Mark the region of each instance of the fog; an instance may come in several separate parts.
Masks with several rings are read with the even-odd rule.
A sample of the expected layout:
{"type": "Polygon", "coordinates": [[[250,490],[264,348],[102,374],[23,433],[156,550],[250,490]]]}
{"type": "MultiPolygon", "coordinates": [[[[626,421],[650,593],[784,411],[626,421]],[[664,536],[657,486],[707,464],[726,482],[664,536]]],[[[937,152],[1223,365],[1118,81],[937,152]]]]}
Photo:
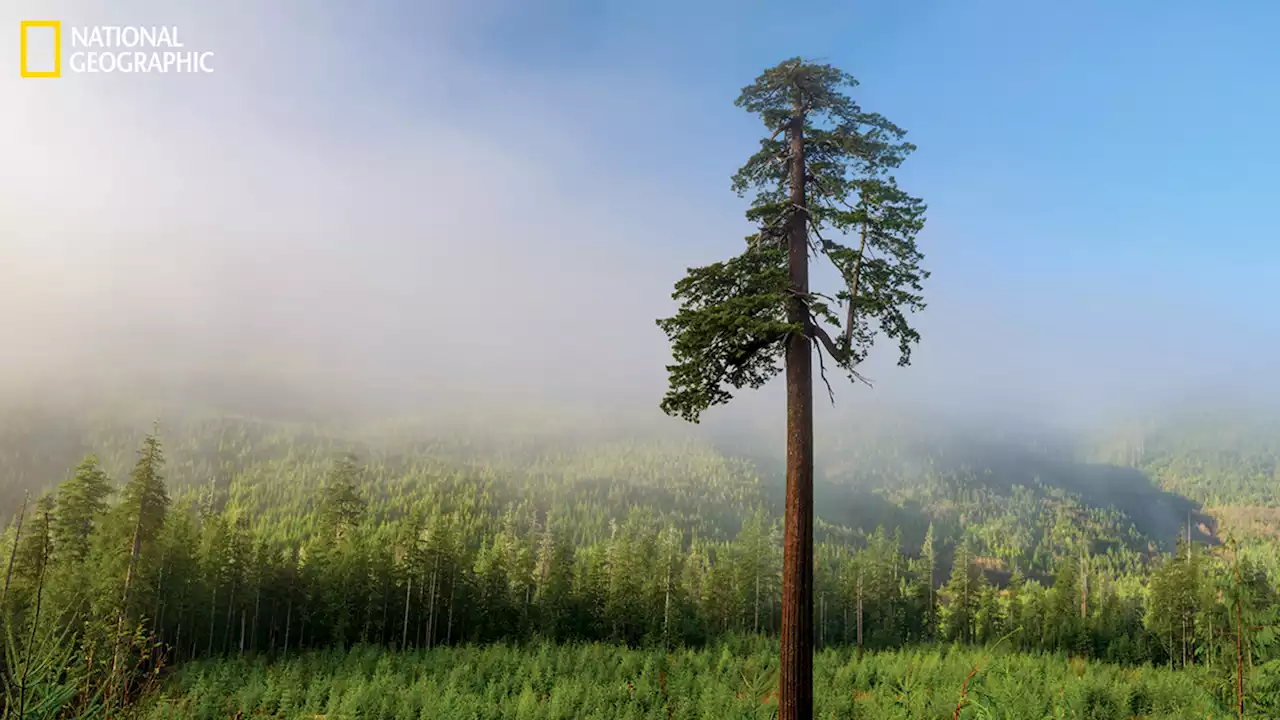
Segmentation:
{"type": "MultiPolygon", "coordinates": [[[[378,4],[347,10],[302,3],[58,2],[19,0],[0,9],[0,28],[34,17],[59,17],[66,24],[178,24],[187,43],[215,51],[213,75],[70,75],[55,81],[20,80],[7,63],[0,75],[0,323],[0,387],[32,397],[107,389],[131,397],[217,395],[251,412],[273,403],[397,413],[581,411],[650,424],[672,423],[658,412],[669,354],[654,319],[671,313],[670,287],[686,268],[734,253],[748,229],[727,178],[756,145],[757,121],[731,107],[738,88],[789,50],[710,57],[712,69],[733,79],[708,92],[713,70],[681,67],[670,53],[648,62],[609,56],[604,44],[581,47],[581,65],[546,57],[524,64],[488,52],[487,37],[524,17],[515,2],[378,4]]],[[[921,146],[904,181],[931,203],[930,223],[920,241],[934,276],[925,289],[931,307],[917,319],[923,339],[912,368],[896,368],[889,342],[866,368],[875,389],[836,382],[838,412],[899,404],[949,417],[1028,417],[1074,421],[1126,416],[1186,398],[1271,391],[1275,323],[1238,310],[1236,297],[1196,295],[1205,268],[1152,261],[1145,277],[1123,264],[1081,263],[1054,219],[975,218],[967,190],[940,169],[947,155],[926,143],[937,120],[903,120],[921,146]]],[[[782,418],[777,386],[712,412],[711,421],[768,427],[782,418]]],[[[0,58],[16,58],[16,32],[0,32],[0,58]]],[[[1243,275],[1256,307],[1264,274],[1243,275]]],[[[693,45],[654,26],[654,42],[693,45]]],[[[893,95],[871,89],[894,119],[893,95]]]]}

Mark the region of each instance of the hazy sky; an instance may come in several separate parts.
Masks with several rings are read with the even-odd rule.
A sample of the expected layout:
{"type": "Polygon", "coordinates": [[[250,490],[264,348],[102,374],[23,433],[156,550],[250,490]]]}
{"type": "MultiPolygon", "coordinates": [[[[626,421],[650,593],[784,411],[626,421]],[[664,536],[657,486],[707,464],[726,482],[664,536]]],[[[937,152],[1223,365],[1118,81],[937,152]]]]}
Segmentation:
{"type": "Polygon", "coordinates": [[[652,320],[671,311],[670,286],[687,268],[737,252],[748,229],[728,178],[756,146],[762,127],[731,103],[760,70],[794,54],[835,63],[863,81],[857,99],[906,128],[918,148],[899,180],[931,207],[921,243],[933,274],[914,368],[871,364],[876,391],[843,389],[852,405],[873,394],[1068,410],[1126,405],[1209,383],[1262,381],[1276,360],[1280,263],[1273,216],[1280,148],[1274,138],[1280,9],[1269,3],[944,1],[880,2],[523,2],[499,0],[382,3],[8,0],[0,11],[0,369],[23,384],[144,369],[174,376],[263,370],[354,392],[574,393],[609,406],[655,408],[664,383],[665,339],[652,320]],[[61,19],[65,25],[178,25],[185,44],[215,52],[212,75],[69,75],[55,81],[18,78],[17,23],[22,19],[61,19]]]}

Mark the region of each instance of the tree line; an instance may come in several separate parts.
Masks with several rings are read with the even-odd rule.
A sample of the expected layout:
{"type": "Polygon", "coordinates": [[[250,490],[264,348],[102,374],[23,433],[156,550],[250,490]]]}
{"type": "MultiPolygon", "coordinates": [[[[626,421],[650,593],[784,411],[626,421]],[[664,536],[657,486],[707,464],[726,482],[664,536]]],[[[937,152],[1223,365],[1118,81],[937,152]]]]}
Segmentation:
{"type": "MultiPolygon", "coordinates": [[[[158,437],[147,435],[128,480],[117,490],[94,456],[84,460],[67,480],[20,511],[6,535],[7,564],[1,602],[9,646],[4,676],[13,684],[32,654],[71,647],[66,666],[78,668],[76,693],[124,698],[161,666],[224,655],[281,655],[307,648],[345,648],[364,643],[404,649],[531,639],[605,641],[653,647],[697,646],[741,633],[776,636],[781,622],[781,519],[762,505],[749,514],[731,538],[700,537],[644,504],[614,509],[603,538],[581,543],[573,515],[515,500],[493,513],[467,484],[454,485],[391,516],[370,513],[370,477],[354,457],[341,457],[328,470],[309,512],[292,520],[306,528],[300,535],[255,526],[250,513],[217,509],[209,496],[174,504],[164,481],[164,454],[158,437]]],[[[1181,542],[1174,552],[1136,570],[1119,569],[1095,556],[1085,535],[1054,558],[1052,576],[1030,577],[1017,570],[996,584],[972,542],[961,537],[952,548],[930,528],[919,551],[906,552],[899,532],[880,528],[864,537],[826,540],[816,545],[814,641],[819,646],[850,646],[860,652],[942,641],[978,644],[1004,640],[1020,649],[1064,651],[1118,662],[1231,668],[1275,661],[1276,589],[1271,576],[1248,553],[1181,542]]]]}

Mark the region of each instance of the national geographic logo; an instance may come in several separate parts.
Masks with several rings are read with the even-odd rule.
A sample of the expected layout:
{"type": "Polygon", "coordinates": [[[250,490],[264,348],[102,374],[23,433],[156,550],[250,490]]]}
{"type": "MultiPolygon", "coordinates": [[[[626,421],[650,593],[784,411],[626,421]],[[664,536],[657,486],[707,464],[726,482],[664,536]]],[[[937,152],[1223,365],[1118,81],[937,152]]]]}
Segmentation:
{"type": "Polygon", "coordinates": [[[61,76],[61,21],[21,21],[20,26],[20,73],[23,78],[57,78],[61,76]],[[50,37],[51,43],[47,41],[42,45],[41,41],[46,34],[50,37]]]}
{"type": "Polygon", "coordinates": [[[70,47],[64,63],[62,22],[57,20],[29,20],[20,22],[20,73],[23,78],[61,78],[64,69],[77,74],[117,73],[128,74],[167,73],[212,73],[214,55],[211,51],[188,49],[177,26],[69,26],[70,47]]]}

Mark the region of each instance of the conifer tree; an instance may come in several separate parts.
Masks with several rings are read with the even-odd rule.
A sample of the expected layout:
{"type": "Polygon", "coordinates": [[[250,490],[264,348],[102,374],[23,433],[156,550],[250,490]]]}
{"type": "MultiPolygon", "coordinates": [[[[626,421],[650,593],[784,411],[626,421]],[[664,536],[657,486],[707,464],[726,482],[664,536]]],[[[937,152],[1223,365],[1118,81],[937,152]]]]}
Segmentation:
{"type": "Polygon", "coordinates": [[[941,618],[947,639],[968,642],[974,641],[975,625],[981,587],[979,581],[980,574],[973,565],[973,556],[968,541],[962,541],[958,546],[954,555],[951,575],[946,587],[948,601],[941,618]]]}
{"type": "Polygon", "coordinates": [[[34,587],[37,579],[43,576],[46,564],[50,559],[50,543],[53,523],[51,519],[55,508],[55,501],[53,495],[45,494],[37,500],[35,511],[28,527],[24,529],[24,535],[19,543],[15,569],[15,575],[22,579],[27,586],[34,587]]]}
{"type": "Polygon", "coordinates": [[[936,589],[934,583],[934,577],[937,567],[937,559],[934,534],[934,525],[930,521],[922,544],[921,553],[924,564],[922,575],[928,589],[926,610],[925,629],[927,637],[935,637],[937,628],[936,609],[936,589]]]}
{"type": "Polygon", "coordinates": [[[813,595],[813,344],[853,378],[880,332],[898,342],[899,364],[906,365],[918,336],[906,316],[924,307],[920,283],[927,277],[914,239],[924,223],[924,203],[901,190],[890,173],[915,147],[903,141],[904,131],[879,114],[864,111],[846,92],[858,85],[852,76],[834,67],[793,58],[765,71],[739,95],[736,105],[761,117],[770,136],[762,140],[760,150],[737,172],[732,183],[738,194],[757,191],[746,217],[760,228],[747,238],[747,248],[732,259],[692,270],[676,284],[673,298],[682,303],[675,316],[658,322],[672,342],[674,363],[668,367],[671,387],[660,405],[665,412],[696,422],[707,408],[730,401],[730,389],[757,388],[779,373],[779,361],[785,359],[787,398],[787,466],[779,719],[809,718],[812,714],[813,595]],[[833,295],[812,291],[809,280],[809,250],[814,249],[833,263],[845,286],[833,295]],[[843,319],[833,305],[844,302],[843,319]],[[836,328],[834,339],[823,323],[836,328]]]}
{"type": "Polygon", "coordinates": [[[320,519],[336,537],[340,537],[362,518],[365,510],[365,502],[360,495],[358,485],[360,471],[353,456],[345,455],[337,461],[327,476],[322,493],[320,505],[320,519]]]}
{"type": "Polygon", "coordinates": [[[122,490],[120,503],[115,509],[121,521],[117,526],[122,530],[132,525],[130,548],[118,608],[113,644],[111,676],[113,682],[122,677],[122,642],[127,620],[136,615],[138,597],[143,594],[142,580],[157,539],[163,526],[170,501],[162,473],[164,459],[156,428],[145,437],[129,481],[122,490]]]}
{"type": "Polygon", "coordinates": [[[63,560],[82,564],[88,556],[91,548],[90,541],[96,523],[106,511],[106,501],[112,491],[110,480],[100,466],[96,456],[90,455],[76,469],[73,477],[59,485],[57,492],[57,511],[54,516],[53,543],[58,557],[63,560]]]}
{"type": "Polygon", "coordinates": [[[572,595],[573,549],[549,520],[540,539],[537,558],[537,583],[536,598],[540,612],[540,622],[543,633],[549,638],[558,639],[564,636],[569,628],[572,595]]]}

